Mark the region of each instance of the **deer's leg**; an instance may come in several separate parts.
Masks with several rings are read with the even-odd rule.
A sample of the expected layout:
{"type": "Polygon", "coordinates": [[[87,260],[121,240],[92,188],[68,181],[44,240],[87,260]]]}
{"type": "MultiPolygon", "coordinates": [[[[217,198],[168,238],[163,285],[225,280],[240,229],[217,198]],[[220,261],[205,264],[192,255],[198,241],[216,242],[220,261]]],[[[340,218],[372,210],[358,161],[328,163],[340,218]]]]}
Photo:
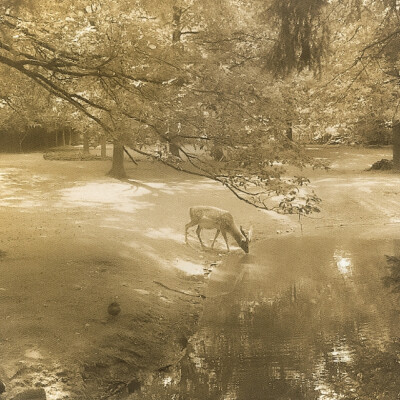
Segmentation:
{"type": "Polygon", "coordinates": [[[230,251],[228,241],[226,232],[223,230],[221,232],[224,238],[227,248],[228,252],[230,251]]]}
{"type": "Polygon", "coordinates": [[[216,234],[212,243],[211,248],[213,248],[216,240],[220,232],[219,228],[218,230],[217,228],[216,234]]]}
{"type": "Polygon", "coordinates": [[[202,247],[203,248],[205,247],[203,243],[201,238],[200,233],[202,229],[200,226],[199,224],[196,230],[196,232],[202,247]]]}
{"type": "Polygon", "coordinates": [[[196,225],[198,223],[191,221],[185,225],[185,242],[188,243],[187,237],[188,231],[189,228],[196,225]]]}

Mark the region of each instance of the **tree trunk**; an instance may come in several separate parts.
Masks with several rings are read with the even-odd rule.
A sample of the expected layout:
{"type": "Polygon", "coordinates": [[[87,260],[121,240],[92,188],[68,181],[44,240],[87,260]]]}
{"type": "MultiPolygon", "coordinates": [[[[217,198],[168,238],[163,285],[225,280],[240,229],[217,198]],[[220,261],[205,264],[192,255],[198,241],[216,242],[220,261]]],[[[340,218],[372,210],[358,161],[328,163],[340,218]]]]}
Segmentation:
{"type": "Polygon", "coordinates": [[[169,146],[169,152],[173,155],[177,157],[180,157],[179,146],[173,143],[170,143],[169,146]]]}
{"type": "Polygon", "coordinates": [[[400,171],[400,123],[398,120],[393,126],[393,169],[397,171],[400,171]]]}
{"type": "Polygon", "coordinates": [[[108,172],[107,176],[108,175],[115,178],[122,179],[127,177],[126,172],[124,166],[124,149],[122,144],[118,142],[114,141],[113,148],[112,169],[108,172]]]}
{"type": "Polygon", "coordinates": [[[102,136],[101,137],[101,157],[104,158],[105,158],[107,154],[106,153],[106,136],[104,135],[102,136]]]}
{"type": "Polygon", "coordinates": [[[83,135],[83,153],[88,154],[89,154],[89,137],[87,133],[85,132],[83,135]]]}
{"type": "Polygon", "coordinates": [[[287,138],[291,141],[293,141],[293,132],[292,123],[290,122],[289,121],[288,126],[286,130],[286,134],[287,138]]]}
{"type": "Polygon", "coordinates": [[[173,24],[172,22],[173,28],[173,32],[172,39],[173,43],[177,43],[180,42],[181,37],[182,33],[181,28],[181,24],[182,8],[177,6],[173,6],[173,24]]]}
{"type": "Polygon", "coordinates": [[[65,136],[65,130],[63,127],[62,134],[62,143],[65,148],[66,143],[65,136]]]}

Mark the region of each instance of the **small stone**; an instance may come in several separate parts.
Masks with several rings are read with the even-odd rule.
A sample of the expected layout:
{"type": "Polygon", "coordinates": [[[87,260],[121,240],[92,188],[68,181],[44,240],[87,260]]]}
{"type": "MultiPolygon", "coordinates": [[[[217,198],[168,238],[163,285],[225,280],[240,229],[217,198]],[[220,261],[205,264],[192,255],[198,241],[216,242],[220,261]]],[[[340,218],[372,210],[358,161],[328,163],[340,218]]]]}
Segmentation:
{"type": "Polygon", "coordinates": [[[183,336],[178,339],[178,343],[179,343],[182,349],[185,349],[188,345],[189,342],[187,337],[183,336]]]}
{"type": "Polygon", "coordinates": [[[40,353],[40,352],[34,349],[29,349],[25,351],[25,357],[38,360],[43,358],[43,357],[40,353]]]}
{"type": "Polygon", "coordinates": [[[0,383],[0,394],[4,393],[6,389],[5,386],[5,385],[1,380],[0,383]]]}
{"type": "Polygon", "coordinates": [[[46,400],[46,393],[44,389],[43,388],[39,388],[37,389],[28,389],[21,392],[12,398],[12,400],[46,400]]]}
{"type": "Polygon", "coordinates": [[[108,313],[113,316],[117,316],[121,311],[121,308],[119,304],[120,303],[114,302],[108,306],[108,313]]]}
{"type": "Polygon", "coordinates": [[[132,379],[127,385],[127,389],[130,394],[135,392],[141,389],[141,382],[136,379],[132,379]]]}

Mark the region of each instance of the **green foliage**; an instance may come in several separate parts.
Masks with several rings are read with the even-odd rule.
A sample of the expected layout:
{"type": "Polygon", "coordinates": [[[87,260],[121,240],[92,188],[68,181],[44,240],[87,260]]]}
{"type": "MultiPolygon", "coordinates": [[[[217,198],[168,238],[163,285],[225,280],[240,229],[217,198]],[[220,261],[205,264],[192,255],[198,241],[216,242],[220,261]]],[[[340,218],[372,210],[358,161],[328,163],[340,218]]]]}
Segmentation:
{"type": "Polygon", "coordinates": [[[388,122],[380,119],[378,115],[370,114],[363,117],[365,118],[360,120],[354,125],[355,134],[360,137],[360,142],[365,144],[378,145],[387,145],[391,143],[392,136],[391,127],[388,122]]]}
{"type": "MultiPolygon", "coordinates": [[[[10,100],[5,106],[13,109],[21,123],[36,123],[43,127],[67,125],[91,135],[106,134],[110,140],[126,144],[173,167],[212,178],[224,184],[239,197],[262,208],[277,194],[290,196],[283,203],[286,210],[294,210],[291,190],[303,182],[281,179],[286,164],[301,168],[310,163],[299,146],[286,137],[288,126],[299,136],[325,138],[334,131],[351,141],[375,141],[376,126],[385,126],[395,110],[383,98],[395,100],[394,82],[386,83],[390,64],[392,76],[397,70],[395,19],[397,10],[371,2],[327,0],[255,1],[228,0],[196,2],[191,0],[157,2],[152,0],[118,1],[107,0],[89,5],[81,0],[71,2],[38,1],[0,2],[2,28],[0,35],[0,64],[11,77],[11,87],[1,87],[1,97],[10,100]],[[32,90],[32,96],[21,95],[20,74],[56,99],[32,90]],[[167,144],[175,153],[165,155],[158,147],[167,144]],[[276,72],[287,79],[276,79],[276,72]]],[[[307,205],[300,211],[306,213],[314,207],[307,205]]]]}
{"type": "Polygon", "coordinates": [[[367,144],[387,144],[391,140],[390,129],[392,121],[399,118],[398,95],[398,81],[399,73],[396,48],[399,35],[398,28],[398,11],[388,8],[381,2],[351,0],[347,1],[334,1],[324,8],[325,21],[329,26],[329,49],[321,63],[322,73],[316,81],[314,74],[303,71],[295,80],[297,87],[298,123],[293,127],[297,137],[305,141],[317,140],[322,143],[367,144]]]}
{"type": "Polygon", "coordinates": [[[318,205],[322,200],[314,193],[308,194],[309,193],[298,196],[296,190],[292,190],[289,194],[285,196],[279,205],[279,210],[284,213],[289,214],[298,214],[299,216],[304,215],[308,215],[315,212],[320,212],[320,209],[318,205]]]}
{"type": "Polygon", "coordinates": [[[329,32],[328,27],[324,22],[323,13],[323,9],[327,4],[327,0],[295,0],[287,1],[273,0],[269,13],[274,17],[278,27],[278,32],[276,42],[271,52],[268,57],[268,68],[271,68],[280,75],[286,75],[296,68],[299,71],[308,68],[320,70],[322,58],[327,49],[327,41],[329,32]]]}

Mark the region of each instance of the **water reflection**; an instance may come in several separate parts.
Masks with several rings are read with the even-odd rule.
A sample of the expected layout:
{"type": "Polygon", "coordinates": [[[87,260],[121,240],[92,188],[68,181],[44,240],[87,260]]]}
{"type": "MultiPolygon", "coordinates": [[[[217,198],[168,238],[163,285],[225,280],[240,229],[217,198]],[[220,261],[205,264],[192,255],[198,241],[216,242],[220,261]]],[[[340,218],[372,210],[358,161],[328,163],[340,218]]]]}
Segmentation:
{"type": "Polygon", "coordinates": [[[400,257],[396,256],[391,256],[387,255],[386,260],[388,268],[388,274],[384,277],[383,281],[386,287],[391,288],[394,293],[400,293],[400,257]]]}
{"type": "Polygon", "coordinates": [[[164,388],[164,396],[158,397],[197,400],[220,399],[283,400],[378,399],[396,399],[400,392],[400,346],[396,339],[399,334],[397,299],[382,283],[385,263],[384,255],[393,253],[393,243],[386,241],[359,242],[316,238],[294,238],[285,240],[269,241],[258,245],[252,256],[244,256],[240,263],[233,255],[212,274],[205,311],[199,332],[191,339],[187,355],[178,367],[170,376],[174,376],[164,388]]]}
{"type": "Polygon", "coordinates": [[[352,265],[351,254],[349,254],[343,251],[339,251],[337,250],[334,255],[334,259],[335,259],[338,270],[343,276],[348,276],[352,274],[352,265]]]}

